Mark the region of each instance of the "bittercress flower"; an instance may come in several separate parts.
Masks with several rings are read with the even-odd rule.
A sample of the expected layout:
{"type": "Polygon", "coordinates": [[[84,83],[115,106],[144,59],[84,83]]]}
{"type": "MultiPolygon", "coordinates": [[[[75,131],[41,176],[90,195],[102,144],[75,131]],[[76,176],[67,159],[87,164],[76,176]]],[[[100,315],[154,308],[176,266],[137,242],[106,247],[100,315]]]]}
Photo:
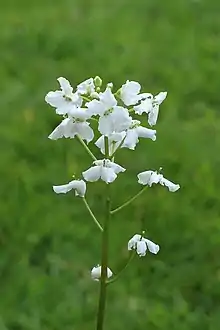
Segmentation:
{"type": "Polygon", "coordinates": [[[70,191],[73,190],[75,190],[75,195],[77,196],[84,197],[85,195],[86,189],[86,185],[85,181],[81,180],[73,180],[68,183],[63,185],[53,186],[53,189],[55,193],[60,194],[60,193],[65,194],[70,191]]]}

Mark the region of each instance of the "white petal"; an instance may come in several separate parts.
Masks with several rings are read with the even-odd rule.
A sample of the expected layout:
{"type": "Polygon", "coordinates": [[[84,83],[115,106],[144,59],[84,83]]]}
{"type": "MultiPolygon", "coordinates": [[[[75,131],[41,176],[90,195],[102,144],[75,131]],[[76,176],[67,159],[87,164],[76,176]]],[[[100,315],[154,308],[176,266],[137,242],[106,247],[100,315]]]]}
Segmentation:
{"type": "Polygon", "coordinates": [[[105,111],[106,109],[104,104],[97,100],[93,100],[91,101],[87,103],[86,102],[86,107],[87,107],[90,114],[90,117],[94,115],[102,115],[105,111]]]}
{"type": "Polygon", "coordinates": [[[67,138],[68,137],[74,137],[71,134],[72,124],[73,126],[72,120],[68,118],[65,118],[54,130],[48,137],[49,139],[56,140],[63,137],[67,138]]]}
{"type": "Polygon", "coordinates": [[[117,174],[121,172],[124,172],[126,169],[119,165],[113,162],[109,161],[107,165],[109,167],[117,174]]]}
{"type": "Polygon", "coordinates": [[[158,104],[154,104],[151,110],[148,114],[148,122],[150,126],[152,126],[156,125],[158,117],[159,111],[159,106],[158,104]]]}
{"type": "Polygon", "coordinates": [[[129,129],[127,132],[126,137],[122,146],[122,147],[132,149],[130,150],[134,150],[136,146],[136,145],[139,141],[138,139],[138,135],[136,129],[129,129]]]}
{"type": "Polygon", "coordinates": [[[101,179],[107,183],[112,183],[117,177],[116,173],[115,172],[112,168],[104,167],[104,165],[101,169],[101,179]]]}
{"type": "Polygon", "coordinates": [[[140,91],[141,87],[139,83],[134,81],[131,81],[127,80],[125,84],[121,86],[121,98],[125,105],[128,106],[136,104],[139,100],[140,99],[138,95],[140,91]]]}
{"type": "Polygon", "coordinates": [[[143,238],[143,239],[146,243],[149,251],[154,254],[157,254],[159,251],[159,245],[158,245],[151,241],[147,239],[143,238]]]}
{"type": "Polygon", "coordinates": [[[60,85],[61,89],[64,93],[67,96],[71,96],[73,89],[70,84],[68,80],[67,79],[63,77],[60,77],[57,79],[60,85]]]}
{"type": "Polygon", "coordinates": [[[136,248],[136,245],[139,240],[140,242],[141,236],[142,235],[136,234],[128,241],[128,250],[131,250],[136,248]]]}
{"type": "Polygon", "coordinates": [[[100,100],[105,106],[106,111],[107,110],[117,105],[117,102],[113,94],[112,93],[111,89],[108,86],[104,92],[99,94],[100,100]]]}
{"type": "Polygon", "coordinates": [[[147,247],[147,246],[144,240],[142,238],[141,240],[137,242],[136,250],[138,255],[141,257],[141,256],[145,256],[146,255],[147,247]]]}
{"type": "Polygon", "coordinates": [[[180,186],[179,184],[175,184],[172,182],[166,179],[162,176],[161,181],[160,179],[160,184],[164,186],[165,185],[168,189],[170,192],[174,192],[178,190],[179,188],[180,190],[180,186]]]}
{"type": "Polygon", "coordinates": [[[95,87],[93,78],[89,78],[78,85],[77,88],[78,93],[83,94],[90,94],[94,92],[95,92],[95,87]]]}
{"type": "Polygon", "coordinates": [[[69,115],[70,116],[76,119],[85,120],[90,118],[91,117],[91,113],[89,112],[87,108],[80,108],[75,106],[74,105],[68,113],[69,115]]]}
{"type": "Polygon", "coordinates": [[[145,138],[149,138],[153,140],[154,142],[156,139],[156,130],[149,129],[141,126],[140,126],[136,128],[136,131],[139,137],[145,138]]]}
{"type": "Polygon", "coordinates": [[[74,123],[74,132],[77,132],[74,134],[78,134],[82,139],[87,141],[88,144],[94,137],[94,133],[92,129],[89,125],[89,123],[85,122],[80,122],[78,123],[74,123]]]}
{"type": "Polygon", "coordinates": [[[61,193],[66,193],[73,189],[75,189],[75,192],[76,196],[84,197],[86,190],[86,183],[82,180],[75,180],[71,181],[67,184],[64,185],[54,186],[53,187],[54,192],[58,194],[61,193]]]}
{"type": "Polygon", "coordinates": [[[94,182],[98,180],[101,176],[101,166],[92,166],[92,167],[82,173],[83,176],[86,181],[94,182]]]}
{"type": "Polygon", "coordinates": [[[110,113],[111,119],[113,123],[114,131],[119,133],[124,131],[128,129],[132,122],[132,118],[129,115],[129,113],[127,109],[120,106],[115,106],[112,113],[110,113]]]}
{"type": "Polygon", "coordinates": [[[150,171],[145,171],[138,174],[138,183],[142,184],[143,185],[149,185],[151,187],[154,182],[156,184],[160,182],[162,175],[157,173],[158,172],[150,171]]]}
{"type": "Polygon", "coordinates": [[[150,98],[148,98],[146,99],[142,101],[141,101],[140,105],[135,106],[134,109],[135,113],[139,115],[142,115],[144,113],[149,113],[152,109],[153,105],[152,107],[152,99],[150,98]]]}
{"type": "Polygon", "coordinates": [[[63,92],[61,91],[56,91],[54,92],[52,91],[48,93],[45,97],[45,101],[52,106],[57,108],[58,107],[63,107],[61,106],[65,105],[65,100],[63,96],[63,92]]]}
{"type": "Polygon", "coordinates": [[[100,116],[98,127],[98,129],[101,134],[106,136],[109,135],[114,132],[114,125],[112,121],[110,116],[109,115],[105,115],[101,117],[100,116]]]}
{"type": "Polygon", "coordinates": [[[165,99],[167,96],[167,92],[161,92],[154,97],[155,102],[156,102],[160,105],[165,99]]]}

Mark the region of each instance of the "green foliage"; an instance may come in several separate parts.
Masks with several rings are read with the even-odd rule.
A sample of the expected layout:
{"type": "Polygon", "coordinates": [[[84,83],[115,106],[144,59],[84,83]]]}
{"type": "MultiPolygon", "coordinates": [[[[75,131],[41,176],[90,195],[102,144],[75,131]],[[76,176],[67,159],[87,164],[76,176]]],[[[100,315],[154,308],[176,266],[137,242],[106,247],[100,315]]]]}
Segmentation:
{"type": "MultiPolygon", "coordinates": [[[[155,92],[168,89],[168,98],[161,107],[156,144],[150,141],[142,141],[134,154],[124,149],[116,161],[130,170],[120,176],[113,186],[114,206],[118,206],[140,189],[135,176],[140,171],[150,168],[157,169],[162,165],[164,175],[174,181],[181,184],[181,190],[173,195],[161,187],[151,188],[136,202],[116,215],[111,224],[111,267],[115,272],[121,267],[127,255],[126,246],[128,240],[138,229],[146,229],[148,237],[161,245],[161,252],[157,255],[135,260],[124,276],[109,288],[106,330],[129,329],[217,330],[220,323],[220,219],[220,178],[219,174],[220,126],[219,108],[220,104],[220,68],[219,64],[220,44],[219,0],[213,0],[135,0],[70,0],[6,1],[0,0],[0,31],[0,141],[1,151],[0,174],[0,217],[1,221],[0,244],[1,289],[0,294],[0,330],[94,330],[97,303],[98,285],[90,280],[90,270],[100,259],[100,234],[89,217],[81,200],[68,195],[59,197],[52,192],[52,185],[67,182],[74,173],[79,173],[90,165],[91,160],[76,141],[50,141],[46,138],[59,121],[53,110],[45,104],[44,97],[47,91],[57,89],[56,77],[66,76],[74,85],[88,77],[98,75],[106,82],[113,81],[118,87],[127,79],[140,81],[145,90],[155,92]]],[[[103,201],[103,184],[89,185],[89,202],[97,215],[102,221],[103,201]]]]}

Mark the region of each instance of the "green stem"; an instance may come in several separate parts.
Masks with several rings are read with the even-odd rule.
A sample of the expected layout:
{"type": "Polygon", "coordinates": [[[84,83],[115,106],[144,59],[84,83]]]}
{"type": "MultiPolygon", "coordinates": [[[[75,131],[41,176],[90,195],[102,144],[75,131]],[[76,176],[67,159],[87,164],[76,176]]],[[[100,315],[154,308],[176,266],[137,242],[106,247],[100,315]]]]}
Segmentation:
{"type": "Polygon", "coordinates": [[[115,154],[116,153],[118,149],[120,149],[124,142],[127,134],[125,136],[120,143],[116,150],[112,153],[111,158],[112,160],[114,158],[115,154]]]}
{"type": "Polygon", "coordinates": [[[82,145],[89,155],[91,156],[94,161],[97,160],[97,159],[94,154],[93,154],[89,148],[79,135],[76,135],[76,136],[78,140],[82,145]]]}
{"type": "Polygon", "coordinates": [[[99,222],[96,218],[90,207],[87,202],[84,196],[82,199],[87,209],[95,223],[99,229],[103,232],[103,229],[99,222]]]}
{"type": "Polygon", "coordinates": [[[110,215],[111,217],[110,211],[111,207],[110,192],[110,187],[108,183],[107,188],[106,210],[106,215],[103,228],[102,241],[102,251],[101,270],[100,291],[99,298],[99,302],[97,320],[97,330],[103,330],[104,319],[106,302],[107,277],[108,254],[108,234],[110,215]]]}
{"type": "MultiPolygon", "coordinates": [[[[102,247],[101,268],[101,274],[100,287],[99,302],[97,318],[97,330],[103,330],[105,312],[107,288],[107,279],[108,257],[108,239],[109,223],[111,216],[111,203],[110,190],[110,186],[111,185],[107,184],[106,189],[106,211],[104,223],[103,227],[102,242],[102,247]]],[[[108,137],[104,137],[105,143],[105,158],[107,159],[109,156],[109,152],[108,137]]]]}
{"type": "Polygon", "coordinates": [[[127,268],[133,259],[135,255],[135,252],[133,251],[131,251],[128,259],[125,265],[117,275],[113,277],[115,278],[112,279],[107,281],[107,285],[108,284],[114,283],[116,280],[120,279],[119,278],[127,268]]]}
{"type": "Polygon", "coordinates": [[[92,100],[87,97],[83,95],[80,96],[86,101],[90,102],[92,100]]]}
{"type": "Polygon", "coordinates": [[[147,186],[145,186],[145,187],[141,189],[138,193],[131,198],[120,206],[110,212],[112,214],[114,214],[122,209],[128,205],[140,196],[147,188],[147,186]]]}

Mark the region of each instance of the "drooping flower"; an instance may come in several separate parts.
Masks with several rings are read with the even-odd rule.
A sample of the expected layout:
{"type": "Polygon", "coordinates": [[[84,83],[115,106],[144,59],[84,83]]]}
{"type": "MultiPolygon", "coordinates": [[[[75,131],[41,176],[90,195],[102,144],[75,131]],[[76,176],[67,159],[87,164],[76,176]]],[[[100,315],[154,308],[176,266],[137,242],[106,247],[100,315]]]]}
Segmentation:
{"type": "Polygon", "coordinates": [[[151,241],[145,238],[139,234],[136,234],[129,240],[128,245],[128,250],[136,250],[137,254],[141,257],[146,255],[147,251],[152,252],[150,253],[157,254],[159,251],[159,245],[158,245],[151,241]]]}
{"type": "Polygon", "coordinates": [[[96,166],[93,166],[87,170],[82,173],[83,176],[86,181],[94,182],[99,180],[100,179],[106,182],[106,183],[110,183],[114,181],[117,177],[117,174],[125,171],[125,168],[124,168],[117,164],[107,159],[102,159],[104,160],[97,160],[92,163],[96,166]]]}
{"type": "MultiPolygon", "coordinates": [[[[93,267],[91,271],[91,276],[93,280],[98,281],[100,280],[101,276],[101,267],[102,266],[98,265],[94,267],[93,267]]],[[[113,273],[112,272],[108,267],[107,270],[107,278],[108,278],[112,277],[113,273]]]]}
{"type": "Polygon", "coordinates": [[[78,93],[83,95],[86,94],[90,95],[94,93],[95,92],[95,88],[94,79],[92,78],[90,78],[86,80],[81,83],[77,86],[77,91],[78,93]]]}
{"type": "Polygon", "coordinates": [[[53,188],[54,192],[58,194],[62,193],[66,194],[68,192],[72,190],[75,190],[75,195],[77,196],[84,197],[85,195],[86,189],[86,185],[85,181],[81,180],[73,180],[68,183],[63,185],[53,186],[53,188]]]}
{"type": "Polygon", "coordinates": [[[139,141],[139,137],[145,138],[149,138],[154,141],[156,140],[156,130],[149,129],[144,127],[140,125],[141,123],[140,121],[136,120],[132,120],[132,122],[128,130],[127,130],[125,139],[123,143],[122,147],[128,148],[134,150],[136,146],[136,145],[139,141]]]}
{"type": "MultiPolygon", "coordinates": [[[[126,134],[125,130],[124,132],[118,133],[113,133],[108,136],[108,142],[109,152],[109,156],[113,156],[112,155],[118,148],[126,134]]],[[[105,138],[103,134],[95,143],[96,146],[100,149],[103,154],[105,154],[105,138]]]]}
{"type": "Polygon", "coordinates": [[[89,125],[91,124],[86,121],[90,116],[90,115],[86,109],[80,108],[74,108],[69,111],[69,117],[64,119],[54,130],[49,136],[50,139],[55,140],[56,140],[63,137],[68,138],[73,138],[77,135],[88,142],[86,143],[89,143],[94,137],[94,133],[92,129],[89,125]]]}
{"type": "Polygon", "coordinates": [[[80,93],[73,93],[73,89],[70,84],[68,80],[62,77],[61,77],[57,79],[60,85],[61,89],[56,91],[51,91],[46,95],[45,100],[47,103],[56,108],[56,113],[60,115],[64,115],[69,113],[68,112],[73,108],[78,107],[82,105],[82,100],[79,94],[80,93]]]}
{"type": "Polygon", "coordinates": [[[160,104],[164,101],[167,95],[167,92],[160,92],[159,94],[154,97],[153,96],[152,94],[146,94],[145,100],[144,98],[139,105],[135,106],[134,107],[135,113],[139,115],[143,115],[141,114],[146,113],[148,114],[148,122],[150,126],[152,126],[156,124],[158,117],[159,112],[159,108],[160,104]]]}
{"type": "Polygon", "coordinates": [[[159,183],[162,185],[167,187],[170,192],[174,192],[178,190],[180,187],[180,185],[179,184],[175,184],[172,182],[164,178],[162,174],[160,173],[155,172],[157,171],[147,170],[149,171],[145,171],[138,174],[138,183],[142,184],[143,185],[148,185],[150,188],[154,182],[155,184],[159,183]]]}
{"type": "Polygon", "coordinates": [[[141,86],[138,82],[132,81],[127,80],[125,84],[122,85],[120,93],[120,97],[126,106],[134,105],[138,103],[138,102],[142,97],[140,94],[141,86]]]}

